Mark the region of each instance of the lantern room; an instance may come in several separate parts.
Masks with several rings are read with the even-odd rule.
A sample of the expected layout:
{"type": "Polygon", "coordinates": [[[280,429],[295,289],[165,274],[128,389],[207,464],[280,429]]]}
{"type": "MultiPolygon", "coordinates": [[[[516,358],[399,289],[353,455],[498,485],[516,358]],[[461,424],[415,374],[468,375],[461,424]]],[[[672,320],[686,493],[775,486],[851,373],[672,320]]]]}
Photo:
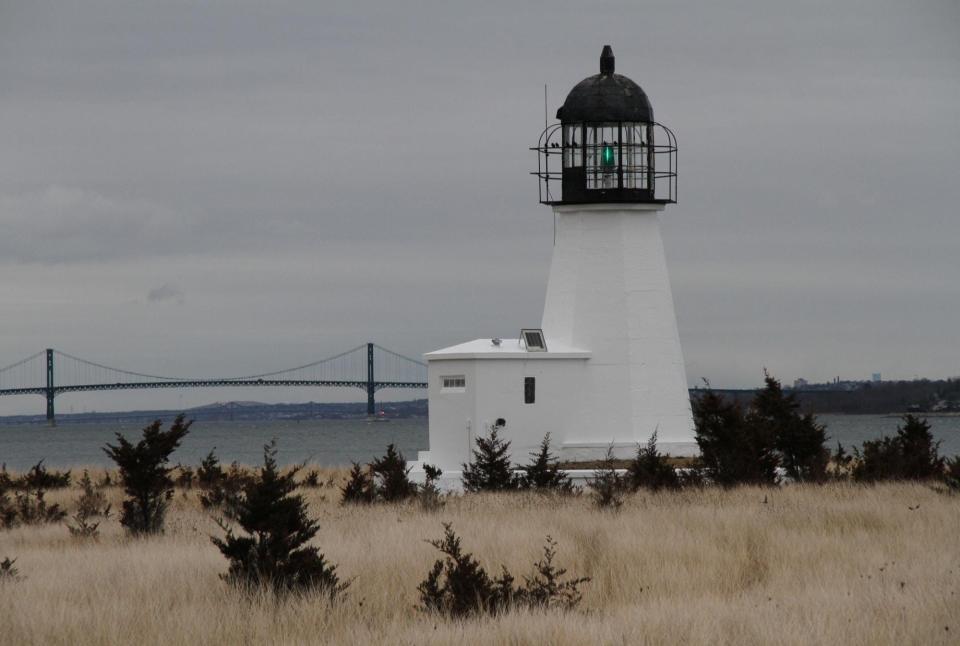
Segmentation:
{"type": "Polygon", "coordinates": [[[600,58],[600,73],[584,79],[571,90],[556,115],[560,122],[549,126],[542,132],[537,147],[533,148],[538,154],[538,166],[534,174],[539,177],[541,203],[553,205],[596,203],[675,203],[677,199],[676,140],[670,129],[654,120],[652,107],[643,89],[628,77],[615,73],[615,60],[611,46],[605,45],[600,58]]]}

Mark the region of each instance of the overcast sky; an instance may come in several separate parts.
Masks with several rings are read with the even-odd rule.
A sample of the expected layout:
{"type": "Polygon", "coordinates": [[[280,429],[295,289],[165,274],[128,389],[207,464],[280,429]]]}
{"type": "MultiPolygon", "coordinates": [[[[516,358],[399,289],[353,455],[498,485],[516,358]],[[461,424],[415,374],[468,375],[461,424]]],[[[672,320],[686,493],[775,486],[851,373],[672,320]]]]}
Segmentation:
{"type": "MultiPolygon", "coordinates": [[[[538,204],[533,146],[543,125],[543,85],[548,84],[551,117],[572,85],[597,71],[602,45],[613,45],[618,71],[636,80],[679,140],[679,201],[663,214],[664,237],[689,381],[741,388],[760,383],[764,366],[783,379],[944,377],[960,373],[960,2],[891,0],[636,2],[333,2],[138,2],[87,0],[83,3],[0,0],[0,366],[49,346],[106,364],[156,374],[199,376],[246,374],[289,367],[372,340],[409,356],[481,336],[515,336],[521,327],[539,325],[552,246],[551,210],[538,204]]],[[[186,406],[227,399],[270,401],[364,399],[354,392],[261,389],[242,392],[193,390],[71,395],[57,399],[60,411],[186,406]]],[[[0,414],[43,411],[41,398],[0,398],[0,414]]]]}

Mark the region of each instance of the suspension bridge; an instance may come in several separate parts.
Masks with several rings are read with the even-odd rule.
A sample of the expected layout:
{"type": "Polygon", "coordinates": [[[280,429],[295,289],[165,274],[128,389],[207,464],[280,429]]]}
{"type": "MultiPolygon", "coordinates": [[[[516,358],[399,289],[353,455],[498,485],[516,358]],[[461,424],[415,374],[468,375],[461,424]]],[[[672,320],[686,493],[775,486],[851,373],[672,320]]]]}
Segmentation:
{"type": "Polygon", "coordinates": [[[411,389],[427,387],[427,368],[425,363],[399,354],[373,343],[368,343],[338,354],[295,367],[259,374],[237,377],[201,378],[167,377],[114,368],[49,348],[0,369],[0,396],[35,394],[46,397],[46,416],[49,423],[55,423],[55,397],[62,393],[75,392],[170,388],[236,387],[279,387],[302,386],[359,388],[367,393],[367,415],[375,415],[375,392],[387,388],[411,389]]]}

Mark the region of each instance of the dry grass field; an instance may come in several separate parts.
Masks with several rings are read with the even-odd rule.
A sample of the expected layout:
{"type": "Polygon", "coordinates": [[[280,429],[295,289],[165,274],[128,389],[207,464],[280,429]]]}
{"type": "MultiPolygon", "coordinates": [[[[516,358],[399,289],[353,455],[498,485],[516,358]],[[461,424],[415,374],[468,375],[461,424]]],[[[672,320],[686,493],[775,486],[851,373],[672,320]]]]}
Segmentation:
{"type": "MultiPolygon", "coordinates": [[[[219,579],[227,564],[208,538],[220,530],[197,503],[196,492],[178,492],[163,537],[141,540],[126,539],[115,517],[103,523],[100,539],[86,542],[71,537],[63,524],[0,531],[0,557],[13,556],[24,580],[0,584],[0,644],[116,644],[383,644],[792,644],[960,644],[960,497],[941,494],[924,485],[903,484],[868,487],[844,485],[701,491],[631,496],[618,514],[595,510],[587,497],[556,499],[531,495],[478,495],[450,499],[443,510],[431,514],[410,506],[339,507],[336,484],[306,491],[312,515],[323,523],[317,541],[342,576],[353,580],[345,600],[332,606],[315,597],[285,601],[244,597],[219,579]],[[590,576],[581,605],[572,612],[520,612],[458,623],[417,612],[417,587],[439,553],[424,541],[442,535],[441,521],[451,521],[465,544],[493,574],[504,564],[517,576],[529,572],[548,533],[559,542],[558,562],[575,576],[590,576]]],[[[78,491],[50,491],[48,500],[72,506],[78,491]]],[[[122,493],[113,487],[108,491],[116,509],[122,493]]]]}

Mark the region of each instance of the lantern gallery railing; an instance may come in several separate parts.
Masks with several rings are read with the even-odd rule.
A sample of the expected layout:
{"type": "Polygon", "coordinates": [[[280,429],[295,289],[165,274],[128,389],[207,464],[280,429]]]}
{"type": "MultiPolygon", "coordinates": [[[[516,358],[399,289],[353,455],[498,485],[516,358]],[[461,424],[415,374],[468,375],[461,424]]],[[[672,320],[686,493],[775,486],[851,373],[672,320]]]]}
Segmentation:
{"type": "Polygon", "coordinates": [[[673,132],[663,124],[636,122],[575,122],[549,125],[541,134],[537,146],[530,149],[537,152],[538,160],[537,170],[531,173],[539,177],[539,201],[549,205],[595,202],[628,202],[673,203],[677,202],[677,144],[673,132]]]}

